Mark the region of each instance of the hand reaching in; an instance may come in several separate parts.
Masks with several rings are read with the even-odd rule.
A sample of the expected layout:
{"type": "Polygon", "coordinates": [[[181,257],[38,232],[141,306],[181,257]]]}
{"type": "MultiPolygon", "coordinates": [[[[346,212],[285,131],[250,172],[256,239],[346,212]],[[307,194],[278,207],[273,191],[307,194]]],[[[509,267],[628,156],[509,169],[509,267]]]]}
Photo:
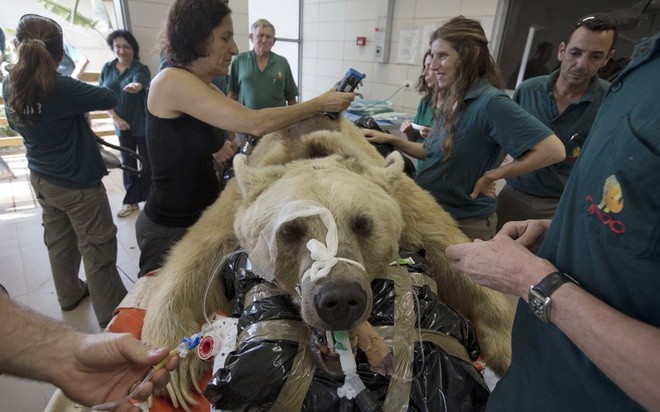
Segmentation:
{"type": "Polygon", "coordinates": [[[218,163],[224,168],[226,168],[230,165],[233,158],[235,154],[235,150],[231,142],[227,140],[219,151],[213,153],[213,156],[218,163]]]}
{"type": "Polygon", "coordinates": [[[137,82],[132,82],[128,84],[123,88],[124,92],[135,94],[133,93],[138,93],[143,90],[143,87],[141,83],[137,82]]]}
{"type": "Polygon", "coordinates": [[[371,143],[390,143],[394,137],[390,134],[381,132],[376,130],[366,129],[360,129],[363,134],[367,140],[371,143]]]}
{"type": "MultiPolygon", "coordinates": [[[[168,357],[170,351],[166,348],[156,348],[136,339],[131,334],[102,333],[84,336],[73,350],[70,359],[65,363],[62,371],[54,379],[54,383],[63,390],[68,397],[84,405],[92,405],[120,400],[126,397],[147,375],[152,367],[168,357]]],[[[169,373],[178,366],[179,358],[174,356],[162,367],[154,372],[147,383],[143,385],[135,397],[136,400],[146,400],[153,391],[165,387],[170,377],[169,373]]],[[[125,411],[133,410],[133,406],[127,402],[118,406],[116,410],[125,411]]]]}
{"type": "Polygon", "coordinates": [[[495,236],[497,238],[502,237],[506,237],[525,247],[533,253],[537,253],[546,232],[552,220],[546,219],[548,220],[531,220],[507,222],[495,236]]]}

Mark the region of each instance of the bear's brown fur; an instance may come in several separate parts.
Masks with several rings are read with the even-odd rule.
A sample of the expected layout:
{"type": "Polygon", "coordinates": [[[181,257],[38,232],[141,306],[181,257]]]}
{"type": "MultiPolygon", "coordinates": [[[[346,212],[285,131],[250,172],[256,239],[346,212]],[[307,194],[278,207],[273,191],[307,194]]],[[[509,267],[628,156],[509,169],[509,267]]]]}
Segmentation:
{"type": "MultiPolygon", "coordinates": [[[[510,338],[513,315],[511,306],[500,293],[477,285],[464,275],[452,272],[444,252],[448,245],[469,242],[453,220],[436,202],[434,198],[402,173],[403,161],[398,153],[383,158],[363,137],[360,131],[348,121],[333,121],[319,115],[285,130],[263,137],[247,162],[241,155],[234,160],[236,178],[231,180],[217,201],[207,209],[199,220],[172,250],[158,277],[148,303],[142,338],[151,343],[175,347],[183,337],[197,332],[204,321],[204,314],[225,308],[227,304],[221,281],[212,282],[204,305],[205,289],[220,258],[241,247],[252,253],[263,231],[287,203],[296,200],[311,200],[328,209],[334,217],[339,235],[338,257],[350,259],[362,265],[367,273],[355,265],[341,262],[334,266],[329,275],[316,283],[300,282],[303,274],[313,264],[306,243],[312,238],[325,242],[326,229],[318,216],[299,218],[283,224],[275,234],[277,253],[274,257],[275,283],[289,293],[300,306],[304,321],[319,329],[329,329],[328,316],[319,316],[318,296],[330,290],[350,285],[366,303],[365,312],[349,320],[351,327],[366,319],[371,307],[370,281],[397,256],[398,247],[414,250],[425,249],[427,262],[438,283],[438,294],[443,301],[471,320],[477,331],[484,361],[500,375],[509,365],[511,353],[510,338]]],[[[190,385],[195,386],[207,366],[191,356],[182,363],[168,388],[174,403],[190,404],[190,385]]]]}

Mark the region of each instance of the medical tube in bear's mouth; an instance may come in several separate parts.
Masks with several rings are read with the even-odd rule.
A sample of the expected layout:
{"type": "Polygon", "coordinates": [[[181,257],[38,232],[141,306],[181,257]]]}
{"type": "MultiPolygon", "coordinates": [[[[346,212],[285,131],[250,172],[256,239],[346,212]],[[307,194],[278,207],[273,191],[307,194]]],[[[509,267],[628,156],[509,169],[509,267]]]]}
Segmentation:
{"type": "MultiPolygon", "coordinates": [[[[340,331],[335,331],[331,334],[334,341],[334,349],[339,356],[342,369],[345,375],[345,384],[337,389],[337,394],[341,397],[345,397],[349,400],[355,398],[360,410],[364,412],[369,411],[376,411],[380,409],[373,394],[368,390],[357,373],[357,367],[351,346],[348,331],[344,330],[340,331]]],[[[327,345],[330,346],[330,341],[327,345]]]]}

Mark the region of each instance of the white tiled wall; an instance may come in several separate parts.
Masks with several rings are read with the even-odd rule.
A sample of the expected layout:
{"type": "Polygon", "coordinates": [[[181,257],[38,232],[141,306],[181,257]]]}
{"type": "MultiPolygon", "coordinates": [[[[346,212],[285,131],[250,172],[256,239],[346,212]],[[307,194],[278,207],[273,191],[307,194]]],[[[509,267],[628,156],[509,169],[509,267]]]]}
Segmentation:
{"type": "MultiPolygon", "coordinates": [[[[140,53],[141,61],[149,66],[153,77],[159,64],[158,44],[161,31],[164,28],[169,7],[173,2],[173,0],[128,0],[129,12],[132,30],[131,30],[140,45],[140,53]]],[[[230,6],[232,10],[232,17],[238,45],[240,50],[246,50],[248,45],[247,30],[247,0],[235,0],[230,2],[230,6]]]]}
{"type": "MultiPolygon", "coordinates": [[[[421,71],[421,60],[424,50],[417,50],[418,61],[413,65],[397,63],[397,54],[400,30],[419,29],[426,27],[437,27],[452,17],[462,15],[480,20],[488,37],[492,32],[498,0],[395,0],[394,5],[391,46],[389,63],[375,63],[372,58],[376,9],[383,1],[375,0],[303,0],[303,30],[302,77],[301,94],[305,101],[331,88],[343,75],[351,67],[368,75],[359,91],[367,99],[387,99],[399,88],[404,80],[416,81],[421,71]],[[357,36],[364,36],[368,39],[365,47],[354,45],[357,36]]],[[[401,90],[390,99],[396,111],[414,113],[421,97],[414,91],[401,90]]]]}

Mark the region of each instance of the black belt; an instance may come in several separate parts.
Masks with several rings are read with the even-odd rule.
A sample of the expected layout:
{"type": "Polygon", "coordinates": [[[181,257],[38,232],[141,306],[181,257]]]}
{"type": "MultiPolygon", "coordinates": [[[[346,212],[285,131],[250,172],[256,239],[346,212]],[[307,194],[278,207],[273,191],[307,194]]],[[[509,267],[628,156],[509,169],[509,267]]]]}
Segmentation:
{"type": "Polygon", "coordinates": [[[543,196],[533,195],[517,189],[512,187],[509,185],[514,191],[531,198],[543,199],[552,200],[558,200],[561,198],[559,197],[547,196],[543,196]]]}

